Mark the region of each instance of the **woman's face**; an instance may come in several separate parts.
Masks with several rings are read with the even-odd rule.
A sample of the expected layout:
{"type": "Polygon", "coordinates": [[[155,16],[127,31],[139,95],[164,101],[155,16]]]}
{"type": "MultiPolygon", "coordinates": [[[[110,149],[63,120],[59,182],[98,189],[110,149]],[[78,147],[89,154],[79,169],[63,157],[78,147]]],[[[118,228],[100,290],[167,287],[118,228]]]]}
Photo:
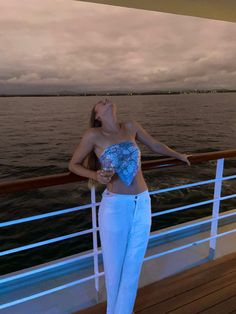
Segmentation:
{"type": "Polygon", "coordinates": [[[115,115],[116,111],[116,105],[110,100],[106,98],[105,101],[100,101],[96,104],[95,109],[96,115],[96,119],[99,118],[100,122],[102,117],[106,116],[108,117],[114,115],[115,115]]]}

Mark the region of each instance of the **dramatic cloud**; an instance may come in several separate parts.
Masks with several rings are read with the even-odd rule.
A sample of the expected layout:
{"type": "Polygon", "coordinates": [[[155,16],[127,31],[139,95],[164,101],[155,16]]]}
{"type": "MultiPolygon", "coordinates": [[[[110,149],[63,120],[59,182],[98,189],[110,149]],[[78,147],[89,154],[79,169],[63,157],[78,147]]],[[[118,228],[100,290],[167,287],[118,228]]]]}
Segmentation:
{"type": "Polygon", "coordinates": [[[23,92],[23,93],[69,90],[85,91],[94,90],[142,90],[186,88],[236,88],[236,82],[236,24],[234,23],[195,17],[119,7],[68,0],[14,0],[8,1],[0,0],[0,54],[1,58],[0,69],[0,93],[23,92]]]}

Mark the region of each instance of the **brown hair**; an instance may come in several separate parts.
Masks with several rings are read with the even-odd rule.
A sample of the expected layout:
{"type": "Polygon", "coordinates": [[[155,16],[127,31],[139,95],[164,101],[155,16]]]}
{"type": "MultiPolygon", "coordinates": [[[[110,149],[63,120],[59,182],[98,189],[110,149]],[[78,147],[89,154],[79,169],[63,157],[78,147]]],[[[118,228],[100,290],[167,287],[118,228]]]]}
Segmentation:
{"type": "MultiPolygon", "coordinates": [[[[82,165],[88,169],[96,171],[99,169],[100,169],[100,164],[99,160],[96,155],[94,151],[91,151],[86,157],[82,164],[82,165]]],[[[97,102],[93,107],[91,111],[89,125],[89,127],[95,128],[97,127],[101,127],[102,125],[101,121],[95,118],[96,117],[96,113],[95,109],[97,102]]],[[[91,178],[89,178],[88,181],[88,186],[90,190],[93,187],[91,186],[95,186],[95,188],[100,184],[99,182],[91,178]]]]}

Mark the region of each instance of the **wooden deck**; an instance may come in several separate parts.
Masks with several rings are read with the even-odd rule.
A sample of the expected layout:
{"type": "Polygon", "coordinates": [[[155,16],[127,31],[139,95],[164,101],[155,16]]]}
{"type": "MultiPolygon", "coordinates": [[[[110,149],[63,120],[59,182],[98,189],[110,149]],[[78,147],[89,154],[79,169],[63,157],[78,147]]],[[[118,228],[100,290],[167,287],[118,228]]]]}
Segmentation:
{"type": "MultiPolygon", "coordinates": [[[[151,284],[141,288],[139,288],[134,309],[135,313],[144,314],[163,314],[161,313],[190,314],[200,313],[209,314],[221,314],[236,313],[236,252],[197,266],[151,284]]],[[[106,314],[106,302],[103,302],[87,309],[77,312],[72,314],[106,314]]]]}

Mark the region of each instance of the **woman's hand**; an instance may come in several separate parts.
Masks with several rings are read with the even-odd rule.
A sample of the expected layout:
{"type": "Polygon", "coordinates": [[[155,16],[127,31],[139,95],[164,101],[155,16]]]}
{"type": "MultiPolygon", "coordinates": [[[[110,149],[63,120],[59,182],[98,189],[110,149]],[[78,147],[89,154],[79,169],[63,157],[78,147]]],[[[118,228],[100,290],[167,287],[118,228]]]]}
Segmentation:
{"type": "Polygon", "coordinates": [[[113,176],[106,176],[104,175],[104,171],[100,169],[101,170],[98,170],[96,171],[97,175],[96,177],[97,181],[103,184],[105,184],[109,183],[112,177],[113,176]]]}
{"type": "Polygon", "coordinates": [[[191,155],[183,154],[179,154],[177,158],[178,159],[183,161],[187,163],[189,167],[191,165],[190,160],[189,162],[188,157],[191,155]]]}

